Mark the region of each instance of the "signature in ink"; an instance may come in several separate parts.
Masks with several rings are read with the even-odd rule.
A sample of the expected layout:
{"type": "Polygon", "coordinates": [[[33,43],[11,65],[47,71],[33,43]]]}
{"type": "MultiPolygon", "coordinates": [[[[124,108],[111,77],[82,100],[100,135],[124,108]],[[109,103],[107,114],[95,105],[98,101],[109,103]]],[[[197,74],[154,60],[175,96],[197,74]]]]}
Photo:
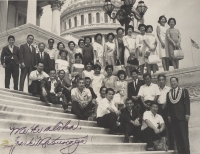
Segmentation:
{"type": "Polygon", "coordinates": [[[69,122],[68,120],[65,124],[61,121],[59,122],[54,126],[48,126],[45,128],[44,128],[39,125],[34,125],[29,128],[26,126],[18,128],[12,127],[10,127],[11,133],[10,131],[10,135],[15,134],[24,134],[31,133],[38,134],[42,132],[58,131],[65,130],[72,130],[81,129],[81,127],[79,127],[79,125],[80,121],[78,121],[77,125],[70,125],[71,121],[70,119],[69,122]]]}
{"type": "Polygon", "coordinates": [[[57,137],[58,138],[47,137],[43,138],[40,136],[34,137],[28,141],[23,141],[20,136],[16,137],[14,145],[8,145],[9,141],[4,144],[1,144],[5,147],[3,148],[10,148],[10,150],[9,154],[12,154],[16,147],[19,146],[42,146],[42,148],[46,148],[47,146],[60,145],[64,145],[64,148],[60,149],[60,153],[63,154],[70,154],[74,153],[77,149],[80,143],[81,144],[86,144],[88,139],[88,135],[86,135],[86,136],[78,138],[72,138],[62,139],[61,136],[57,137]]]}

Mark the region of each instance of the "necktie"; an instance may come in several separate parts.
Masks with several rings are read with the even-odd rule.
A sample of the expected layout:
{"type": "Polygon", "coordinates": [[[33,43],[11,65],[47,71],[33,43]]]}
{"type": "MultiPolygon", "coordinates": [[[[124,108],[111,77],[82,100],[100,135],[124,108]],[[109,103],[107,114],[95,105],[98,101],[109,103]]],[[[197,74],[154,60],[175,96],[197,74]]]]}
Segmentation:
{"type": "Polygon", "coordinates": [[[30,43],[29,46],[31,52],[32,52],[30,43]]]}
{"type": "Polygon", "coordinates": [[[136,81],[134,81],[134,87],[136,91],[136,81]]]}
{"type": "Polygon", "coordinates": [[[174,88],[174,93],[173,96],[174,94],[174,99],[176,99],[176,90],[174,88]]]}
{"type": "Polygon", "coordinates": [[[41,60],[43,60],[43,56],[41,51],[41,60]]]}

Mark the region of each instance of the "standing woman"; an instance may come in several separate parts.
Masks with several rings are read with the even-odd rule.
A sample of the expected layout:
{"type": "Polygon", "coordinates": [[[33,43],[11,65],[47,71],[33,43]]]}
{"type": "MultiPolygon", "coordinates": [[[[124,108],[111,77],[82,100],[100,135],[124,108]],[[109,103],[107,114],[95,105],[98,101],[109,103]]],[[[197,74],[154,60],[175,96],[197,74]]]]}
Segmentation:
{"type": "Polygon", "coordinates": [[[76,53],[81,53],[82,55],[82,50],[84,46],[84,39],[79,39],[78,44],[79,47],[76,51],[76,53]]]}
{"type": "Polygon", "coordinates": [[[94,63],[97,64],[95,63],[100,63],[101,66],[104,67],[104,51],[103,47],[101,43],[102,43],[102,34],[98,33],[99,34],[96,34],[94,38],[95,38],[95,42],[93,43],[94,55],[94,63]]]}
{"type": "Polygon", "coordinates": [[[18,86],[19,72],[19,65],[21,62],[19,55],[19,47],[18,47],[14,45],[15,41],[15,37],[11,35],[8,38],[8,45],[3,48],[1,55],[1,63],[5,69],[5,88],[10,88],[10,81],[11,75],[12,75],[14,83],[14,90],[18,90],[18,86]]]}
{"type": "Polygon", "coordinates": [[[76,52],[75,47],[75,43],[72,41],[71,40],[68,44],[69,49],[68,54],[68,55],[67,59],[70,65],[71,67],[73,63],[74,65],[75,61],[75,54],[76,52]]]}
{"type": "Polygon", "coordinates": [[[138,29],[140,32],[141,33],[136,36],[136,43],[138,58],[140,70],[140,73],[143,74],[144,72],[145,60],[144,56],[146,51],[146,43],[145,45],[144,41],[146,38],[145,33],[146,25],[144,24],[139,24],[138,29]]]}
{"type": "Polygon", "coordinates": [[[118,78],[112,74],[113,72],[113,66],[111,65],[107,65],[105,69],[106,73],[107,71],[107,76],[105,77],[103,81],[103,85],[107,88],[112,88],[114,91],[115,89],[116,80],[117,82],[118,78]]]}
{"type": "Polygon", "coordinates": [[[118,27],[116,31],[117,35],[115,40],[116,42],[117,56],[117,60],[118,58],[121,62],[121,64],[124,64],[124,50],[125,48],[123,43],[123,39],[124,29],[120,27],[119,28],[118,27]]]}
{"type": "Polygon", "coordinates": [[[130,65],[127,63],[128,59],[130,56],[132,54],[136,56],[136,38],[133,34],[134,30],[134,27],[130,25],[129,24],[127,31],[128,33],[129,34],[123,37],[123,42],[125,47],[124,58],[124,64],[126,68],[126,72],[129,78],[131,76],[130,73],[130,65]]]}
{"type": "Polygon", "coordinates": [[[112,65],[115,66],[115,59],[114,55],[116,51],[116,45],[114,40],[115,36],[113,33],[111,33],[107,34],[107,36],[108,42],[105,43],[104,48],[105,54],[106,64],[112,65]]]}
{"type": "Polygon", "coordinates": [[[167,21],[167,18],[164,16],[160,16],[158,21],[159,25],[157,27],[157,35],[159,42],[158,40],[159,48],[159,55],[162,60],[162,66],[163,64],[164,71],[169,71],[169,58],[168,45],[165,43],[167,43],[166,39],[166,35],[167,27],[166,29],[165,25],[167,21]]]}
{"type": "Polygon", "coordinates": [[[171,59],[174,69],[179,69],[179,60],[175,59],[174,54],[174,50],[179,49],[181,49],[180,43],[181,41],[181,35],[178,29],[175,29],[174,27],[176,24],[176,20],[174,18],[170,18],[168,21],[168,25],[170,26],[169,30],[168,28],[166,33],[167,33],[168,44],[169,56],[170,60],[171,59]]]}
{"type": "Polygon", "coordinates": [[[84,69],[84,65],[82,63],[82,55],[80,53],[76,53],[75,56],[75,62],[71,67],[71,75],[74,76],[72,74],[75,72],[76,75],[78,72],[79,77],[82,78],[82,74],[84,69]]]}
{"type": "Polygon", "coordinates": [[[84,39],[84,42],[85,46],[84,46],[82,51],[83,59],[82,58],[83,61],[84,66],[86,63],[91,62],[93,63],[94,59],[93,46],[91,44],[92,40],[91,37],[86,36],[84,39]]]}
{"type": "MultiPolygon", "coordinates": [[[[59,52],[58,58],[60,59],[61,58],[60,54],[61,55],[60,51],[65,49],[65,45],[61,42],[60,41],[57,45],[57,48],[59,52]]],[[[64,51],[68,52],[66,50],[64,51]]],[[[68,53],[65,54],[67,55],[68,53]]]]}

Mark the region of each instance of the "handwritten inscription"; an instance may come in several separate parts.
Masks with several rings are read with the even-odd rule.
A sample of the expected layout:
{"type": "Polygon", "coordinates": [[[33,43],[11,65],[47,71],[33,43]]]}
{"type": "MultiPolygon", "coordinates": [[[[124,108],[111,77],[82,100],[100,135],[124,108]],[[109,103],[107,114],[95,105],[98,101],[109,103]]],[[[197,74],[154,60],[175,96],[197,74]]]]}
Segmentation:
{"type": "Polygon", "coordinates": [[[25,126],[23,127],[18,128],[14,127],[10,127],[11,133],[10,131],[10,135],[18,135],[15,139],[14,144],[10,145],[9,146],[9,142],[4,142],[4,144],[1,144],[5,147],[3,148],[10,148],[10,150],[9,154],[13,154],[13,152],[16,147],[29,146],[36,146],[34,147],[41,146],[42,148],[46,148],[48,146],[63,145],[64,147],[63,146],[60,150],[59,148],[61,154],[71,154],[75,152],[80,144],[86,144],[88,139],[88,135],[82,137],[70,138],[62,138],[61,136],[57,137],[42,137],[42,135],[39,135],[40,133],[45,132],[49,132],[67,130],[72,130],[81,129],[81,127],[79,125],[79,120],[77,124],[78,125],[70,125],[71,121],[72,120],[70,120],[65,123],[64,123],[61,121],[56,124],[57,125],[52,126],[42,127],[39,125],[34,125],[30,127],[25,126]],[[26,138],[26,141],[24,141],[22,136],[19,135],[27,134],[29,133],[34,134],[36,134],[30,140],[26,138]]]}

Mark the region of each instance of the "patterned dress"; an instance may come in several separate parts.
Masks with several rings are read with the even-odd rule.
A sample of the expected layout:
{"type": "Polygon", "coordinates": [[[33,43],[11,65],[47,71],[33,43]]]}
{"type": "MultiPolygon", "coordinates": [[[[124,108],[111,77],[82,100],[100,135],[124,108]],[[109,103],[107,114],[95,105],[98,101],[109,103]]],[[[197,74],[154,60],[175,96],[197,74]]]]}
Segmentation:
{"type": "Polygon", "coordinates": [[[105,43],[105,47],[103,48],[107,49],[106,48],[108,49],[106,50],[105,51],[105,57],[108,62],[109,65],[111,65],[115,66],[115,59],[114,55],[116,50],[116,45],[114,41],[113,42],[109,42],[109,41],[105,43]]]}
{"type": "Polygon", "coordinates": [[[146,44],[144,42],[145,38],[146,40],[146,35],[142,35],[140,34],[136,36],[136,46],[138,49],[137,53],[138,57],[139,65],[144,65],[145,64],[145,60],[144,56],[146,51],[146,44]],[[140,56],[139,54],[141,51],[142,55],[140,56]]]}
{"type": "Polygon", "coordinates": [[[115,86],[115,90],[116,92],[120,92],[121,95],[124,95],[124,99],[126,99],[128,95],[127,94],[127,90],[128,82],[125,80],[118,80],[120,81],[116,81],[115,86]]]}

